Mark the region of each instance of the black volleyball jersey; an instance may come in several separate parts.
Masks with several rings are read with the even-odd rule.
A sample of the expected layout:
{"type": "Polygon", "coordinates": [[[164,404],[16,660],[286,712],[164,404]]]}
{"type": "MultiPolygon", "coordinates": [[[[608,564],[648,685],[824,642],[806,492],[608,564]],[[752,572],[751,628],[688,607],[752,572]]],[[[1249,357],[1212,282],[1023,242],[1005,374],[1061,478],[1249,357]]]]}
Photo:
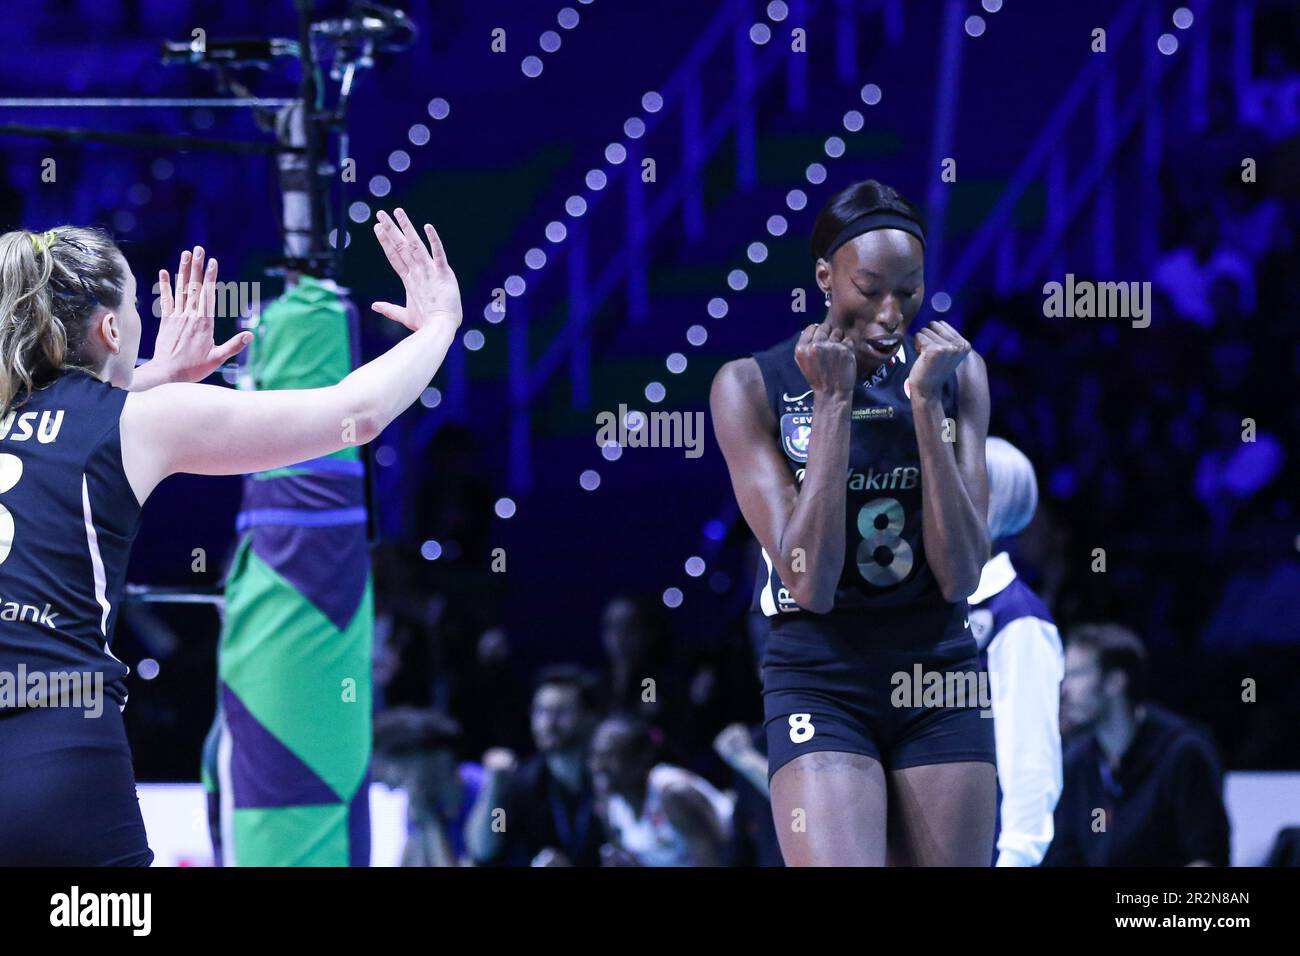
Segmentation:
{"type": "Polygon", "coordinates": [[[128,393],[78,369],[69,369],[0,419],[0,708],[18,706],[12,695],[20,674],[26,677],[28,707],[44,681],[52,692],[78,678],[84,688],[102,681],[104,696],[120,705],[125,701],[126,666],[112,656],[109,645],[120,606],[131,545],[138,529],[141,508],[124,474],[118,422],[128,393]]]}
{"type": "MultiPolygon", "coordinates": [[[[922,539],[921,469],[907,378],[917,356],[911,336],[904,336],[900,350],[866,382],[854,388],[850,429],[849,470],[847,476],[845,562],[835,596],[834,611],[907,606],[929,603],[947,604],[926,561],[922,539]]],[[[813,392],[795,360],[794,351],[799,334],[755,356],[778,428],[775,437],[797,483],[801,485],[807,463],[813,416],[813,392]]],[[[769,617],[804,613],[784,585],[770,557],[764,549],[752,607],[769,617]]],[[[942,387],[944,415],[956,422],[957,384],[955,372],[942,387]]]]}

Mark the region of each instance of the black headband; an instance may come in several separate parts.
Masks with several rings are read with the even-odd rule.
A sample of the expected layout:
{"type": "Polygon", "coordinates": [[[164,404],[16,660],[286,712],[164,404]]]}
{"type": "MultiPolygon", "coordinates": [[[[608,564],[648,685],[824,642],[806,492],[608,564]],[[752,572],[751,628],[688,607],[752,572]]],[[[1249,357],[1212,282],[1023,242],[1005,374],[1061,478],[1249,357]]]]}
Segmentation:
{"type": "Polygon", "coordinates": [[[924,248],[925,238],[921,226],[914,220],[897,213],[884,211],[878,211],[865,214],[850,220],[836,236],[821,257],[829,262],[831,258],[839,248],[859,235],[879,229],[899,229],[916,237],[924,248]]]}

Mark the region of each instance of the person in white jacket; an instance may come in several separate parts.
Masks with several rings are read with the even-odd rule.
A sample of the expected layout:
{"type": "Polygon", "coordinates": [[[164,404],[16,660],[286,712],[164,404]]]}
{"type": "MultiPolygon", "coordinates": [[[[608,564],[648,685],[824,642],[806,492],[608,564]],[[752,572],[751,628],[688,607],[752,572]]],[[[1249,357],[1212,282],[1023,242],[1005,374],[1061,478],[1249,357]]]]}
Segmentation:
{"type": "Polygon", "coordinates": [[[1059,690],[1063,675],[1063,649],[1058,630],[1045,604],[1018,577],[1006,550],[999,550],[995,544],[1020,532],[1032,519],[1037,503],[1037,486],[1032,464],[1020,450],[1001,438],[988,437],[986,447],[989,488],[988,526],[995,553],[984,567],[977,590],[969,596],[971,631],[986,658],[992,694],[998,782],[1001,796],[996,866],[1038,866],[1053,838],[1053,813],[1062,789],[1062,757],[1059,724],[1059,690]]]}

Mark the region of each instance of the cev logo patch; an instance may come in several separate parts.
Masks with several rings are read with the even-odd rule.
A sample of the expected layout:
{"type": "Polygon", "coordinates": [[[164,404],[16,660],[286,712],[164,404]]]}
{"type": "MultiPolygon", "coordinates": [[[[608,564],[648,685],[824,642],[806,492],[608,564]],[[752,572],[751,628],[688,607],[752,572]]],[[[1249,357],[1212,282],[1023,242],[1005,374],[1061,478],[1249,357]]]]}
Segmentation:
{"type": "Polygon", "coordinates": [[[808,449],[811,436],[812,413],[789,413],[782,416],[781,427],[782,445],[788,457],[795,461],[807,463],[808,458],[808,449]]]}

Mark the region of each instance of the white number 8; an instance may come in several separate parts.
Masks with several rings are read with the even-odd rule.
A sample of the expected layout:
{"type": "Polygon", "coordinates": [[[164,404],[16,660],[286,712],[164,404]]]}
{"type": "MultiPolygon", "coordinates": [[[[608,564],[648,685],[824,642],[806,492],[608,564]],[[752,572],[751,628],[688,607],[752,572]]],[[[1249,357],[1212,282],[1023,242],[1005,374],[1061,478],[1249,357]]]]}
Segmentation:
{"type": "MultiPolygon", "coordinates": [[[[13,454],[3,453],[0,456],[0,494],[10,491],[21,478],[23,470],[23,460],[13,454]]],[[[10,554],[13,541],[15,524],[12,513],[0,503],[0,563],[4,562],[10,554]]]]}
{"type": "Polygon", "coordinates": [[[802,743],[814,736],[815,728],[811,721],[811,713],[796,713],[789,716],[788,720],[790,728],[789,736],[793,743],[802,743]]]}

